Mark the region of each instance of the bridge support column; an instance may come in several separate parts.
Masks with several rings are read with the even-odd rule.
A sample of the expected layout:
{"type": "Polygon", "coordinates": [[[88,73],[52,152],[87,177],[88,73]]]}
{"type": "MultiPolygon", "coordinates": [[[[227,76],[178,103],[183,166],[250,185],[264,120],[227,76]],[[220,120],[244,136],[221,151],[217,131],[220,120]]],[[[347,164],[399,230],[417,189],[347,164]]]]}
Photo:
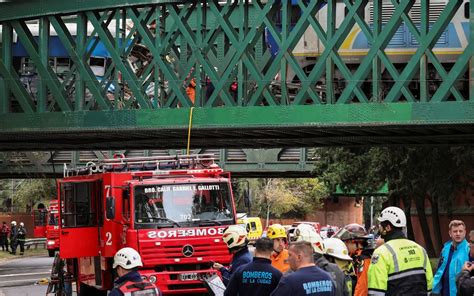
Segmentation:
{"type": "MultiPolygon", "coordinates": [[[[11,25],[7,23],[2,23],[2,41],[1,52],[0,56],[1,56],[0,62],[3,61],[4,65],[7,70],[10,70],[12,66],[12,45],[13,33],[11,25]]],[[[0,76],[0,114],[4,114],[9,112],[10,106],[10,98],[11,94],[9,86],[9,81],[4,77],[0,76]]]]}

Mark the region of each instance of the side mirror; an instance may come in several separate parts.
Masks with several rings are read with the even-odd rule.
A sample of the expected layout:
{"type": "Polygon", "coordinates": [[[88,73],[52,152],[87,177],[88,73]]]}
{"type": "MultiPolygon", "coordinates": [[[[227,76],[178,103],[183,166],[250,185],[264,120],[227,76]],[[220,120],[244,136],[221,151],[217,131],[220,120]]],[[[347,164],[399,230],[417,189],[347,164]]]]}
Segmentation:
{"type": "Polygon", "coordinates": [[[106,197],[106,219],[110,220],[115,218],[115,197],[111,196],[107,196],[109,197],[106,197]]]}

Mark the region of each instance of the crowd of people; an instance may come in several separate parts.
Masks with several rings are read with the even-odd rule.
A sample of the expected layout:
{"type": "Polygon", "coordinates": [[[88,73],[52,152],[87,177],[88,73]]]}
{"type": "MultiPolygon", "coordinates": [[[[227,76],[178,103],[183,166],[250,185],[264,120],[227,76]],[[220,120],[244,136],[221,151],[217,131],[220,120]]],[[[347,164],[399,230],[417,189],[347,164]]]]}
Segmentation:
{"type": "Polygon", "coordinates": [[[22,222],[17,226],[17,221],[12,221],[9,227],[5,221],[2,224],[0,231],[0,243],[2,250],[8,252],[13,255],[16,255],[17,248],[20,247],[20,255],[24,255],[25,249],[25,244],[27,232],[24,223],[22,222]]]}
{"type": "Polygon", "coordinates": [[[461,220],[453,220],[449,225],[449,235],[451,240],[444,245],[435,275],[425,249],[417,243],[406,238],[405,231],[407,221],[404,211],[397,207],[388,207],[382,211],[379,221],[379,233],[381,237],[377,245],[372,235],[369,235],[363,226],[356,224],[347,225],[330,238],[323,240],[311,225],[299,224],[288,242],[285,229],[282,225],[274,224],[269,227],[265,238],[258,239],[255,244],[255,254],[252,260],[248,249],[244,228],[230,227],[224,232],[224,240],[235,257],[229,268],[215,262],[213,267],[221,271],[226,288],[224,295],[324,295],[358,296],[373,295],[415,295],[470,296],[474,295],[474,281],[473,276],[474,262],[474,230],[469,234],[469,243],[466,239],[466,226],[461,220]]]}
{"type": "MultiPolygon", "coordinates": [[[[417,295],[470,296],[474,295],[474,230],[469,233],[469,241],[466,240],[466,226],[461,220],[453,220],[449,225],[449,235],[451,239],[444,246],[434,275],[429,258],[424,248],[415,242],[407,239],[404,230],[407,220],[403,211],[397,207],[389,207],[383,210],[378,220],[381,240],[376,244],[372,236],[367,233],[363,226],[356,224],[347,225],[330,238],[323,240],[312,226],[300,223],[288,242],[284,226],[277,224],[270,225],[266,237],[258,239],[255,243],[255,250],[253,256],[249,250],[246,229],[237,225],[230,226],[223,232],[223,239],[233,257],[231,264],[227,267],[215,261],[211,267],[220,271],[225,288],[224,295],[287,296],[320,295],[324,296],[401,295],[417,295]]],[[[141,278],[137,269],[142,265],[139,253],[131,248],[123,248],[115,255],[113,267],[117,269],[118,278],[115,282],[115,287],[109,295],[115,296],[124,295],[129,292],[146,290],[148,295],[162,295],[154,285],[141,278]]]]}

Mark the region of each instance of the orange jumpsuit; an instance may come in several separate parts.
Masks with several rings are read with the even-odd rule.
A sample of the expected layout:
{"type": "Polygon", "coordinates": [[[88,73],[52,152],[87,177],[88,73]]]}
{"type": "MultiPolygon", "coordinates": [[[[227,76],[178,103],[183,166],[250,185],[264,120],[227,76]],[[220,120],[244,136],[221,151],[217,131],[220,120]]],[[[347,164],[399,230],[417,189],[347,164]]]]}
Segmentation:
{"type": "Polygon", "coordinates": [[[279,253],[273,252],[271,256],[271,261],[272,261],[271,265],[278,270],[283,273],[289,270],[288,255],[288,250],[285,249],[279,253]]]}
{"type": "Polygon", "coordinates": [[[187,88],[186,87],[186,92],[189,98],[194,105],[195,100],[196,86],[195,78],[192,78],[187,88]]]}

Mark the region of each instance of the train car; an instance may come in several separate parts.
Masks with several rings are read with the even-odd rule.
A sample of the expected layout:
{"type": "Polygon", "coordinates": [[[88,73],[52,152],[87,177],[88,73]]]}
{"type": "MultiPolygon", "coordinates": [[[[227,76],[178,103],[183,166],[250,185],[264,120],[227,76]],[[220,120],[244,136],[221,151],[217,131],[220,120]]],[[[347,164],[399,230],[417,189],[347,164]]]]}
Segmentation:
{"type": "MultiPolygon", "coordinates": [[[[468,44],[469,32],[470,5],[469,1],[465,0],[455,14],[447,27],[436,42],[432,52],[448,72],[454,63],[463,52],[468,44]]],[[[384,51],[388,58],[399,72],[404,68],[419,46],[419,42],[411,32],[407,23],[403,22],[390,40],[384,51]]],[[[356,23],[351,30],[338,50],[338,54],[351,72],[356,70],[367,54],[372,45],[360,26],[356,23]]],[[[306,74],[310,73],[325,48],[312,26],[308,27],[291,52],[306,74]]],[[[430,29],[439,18],[448,3],[448,0],[431,0],[429,11],[430,29]]],[[[437,70],[429,63],[428,70],[428,80],[430,93],[435,93],[442,80],[437,70]]],[[[382,0],[382,29],[394,15],[395,6],[388,0],[382,0]]],[[[421,5],[419,0],[416,0],[408,15],[414,25],[419,29],[421,25],[421,5]]],[[[287,83],[295,94],[301,81],[289,64],[286,71],[287,83]]],[[[348,11],[343,1],[336,1],[336,30],[340,27],[348,11]]],[[[374,26],[374,8],[373,1],[369,1],[364,10],[363,18],[372,31],[374,26]]],[[[323,3],[315,17],[323,30],[327,30],[327,4],[323,3]]],[[[340,71],[336,67],[333,85],[336,95],[342,91],[346,84],[340,71]]],[[[296,1],[292,1],[291,27],[293,27],[301,15],[301,10],[296,1]]],[[[389,89],[392,78],[382,64],[382,82],[385,94],[389,89]]],[[[274,37],[267,31],[267,43],[273,55],[277,54],[279,49],[274,37]]],[[[418,94],[418,85],[415,80],[409,87],[416,98],[418,94]]],[[[462,93],[468,91],[468,79],[457,87],[462,93]]],[[[281,14],[276,14],[276,24],[281,30],[281,14]]],[[[321,85],[321,90],[326,87],[323,77],[317,84],[321,85]]],[[[279,74],[275,79],[281,83],[279,74]]]]}

